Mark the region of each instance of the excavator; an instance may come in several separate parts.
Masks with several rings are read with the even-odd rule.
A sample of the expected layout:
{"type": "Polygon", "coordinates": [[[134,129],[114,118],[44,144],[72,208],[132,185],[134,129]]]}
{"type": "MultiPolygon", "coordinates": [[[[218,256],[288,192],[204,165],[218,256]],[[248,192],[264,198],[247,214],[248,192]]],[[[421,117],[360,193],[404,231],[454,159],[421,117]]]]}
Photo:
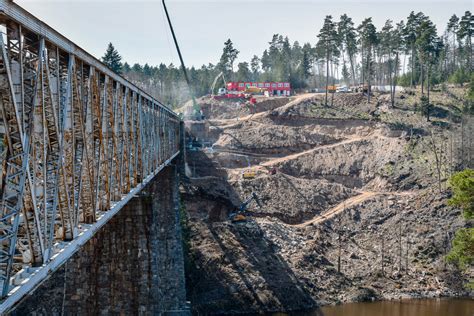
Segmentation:
{"type": "Polygon", "coordinates": [[[246,88],[246,90],[234,93],[226,89],[227,83],[223,72],[220,72],[215,78],[211,86],[211,96],[215,99],[243,99],[247,100],[246,104],[255,106],[257,100],[253,96],[254,93],[263,93],[264,88],[252,87],[250,86],[246,88]],[[224,87],[219,88],[216,96],[215,92],[216,82],[222,77],[224,83],[224,87]]]}
{"type": "MultiPolygon", "coordinates": [[[[225,77],[223,72],[220,72],[215,78],[212,84],[211,89],[211,94],[212,96],[216,95],[214,94],[216,83],[221,76],[224,82],[224,86],[226,86],[227,83],[226,82],[225,77]]],[[[226,89],[224,88],[219,88],[218,93],[219,96],[226,94],[226,89]]]]}
{"type": "Polygon", "coordinates": [[[246,212],[248,208],[249,205],[255,200],[256,203],[261,210],[262,206],[262,205],[256,193],[252,191],[252,195],[245,201],[240,205],[239,209],[229,215],[229,219],[234,223],[246,221],[247,219],[246,212]]]}

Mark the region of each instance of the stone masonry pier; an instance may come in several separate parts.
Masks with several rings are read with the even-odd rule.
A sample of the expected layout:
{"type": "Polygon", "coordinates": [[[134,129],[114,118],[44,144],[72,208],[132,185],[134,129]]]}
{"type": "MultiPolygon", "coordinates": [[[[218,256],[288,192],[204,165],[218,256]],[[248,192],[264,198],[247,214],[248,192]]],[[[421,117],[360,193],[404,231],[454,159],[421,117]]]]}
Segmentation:
{"type": "Polygon", "coordinates": [[[91,239],[60,268],[10,311],[10,315],[154,315],[164,314],[187,315],[183,255],[181,231],[177,167],[169,166],[159,173],[156,177],[140,195],[134,198],[91,239]]]}

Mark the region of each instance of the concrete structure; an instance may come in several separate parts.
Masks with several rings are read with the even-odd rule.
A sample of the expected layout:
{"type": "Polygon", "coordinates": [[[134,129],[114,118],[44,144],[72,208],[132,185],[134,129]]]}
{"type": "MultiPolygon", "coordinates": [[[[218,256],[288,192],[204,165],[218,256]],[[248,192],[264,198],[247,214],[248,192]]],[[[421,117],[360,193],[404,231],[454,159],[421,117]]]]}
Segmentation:
{"type": "MultiPolygon", "coordinates": [[[[139,231],[127,231],[129,222],[123,222],[124,227],[102,228],[135,196],[180,154],[180,120],[175,113],[117,74],[82,49],[11,1],[0,0],[0,27],[3,35],[0,39],[0,138],[5,149],[0,159],[3,169],[0,179],[0,314],[5,313],[45,280],[54,275],[73,256],[85,245],[85,255],[94,254],[94,235],[101,230],[101,239],[126,249],[128,244],[118,244],[115,236],[121,232],[123,239],[135,239],[137,249],[141,237],[131,235],[139,231]]],[[[94,278],[94,270],[78,271],[83,279],[94,278]]],[[[121,257],[114,257],[115,250],[108,249],[109,258],[133,261],[123,253],[121,257]]],[[[79,267],[94,259],[82,257],[79,267]]],[[[78,295],[86,295],[86,286],[83,292],[70,295],[72,300],[78,295]]],[[[101,277],[97,276],[98,288],[104,285],[101,277]]],[[[131,221],[144,220],[138,213],[131,221]]],[[[134,277],[142,272],[138,269],[130,272],[134,277]]]]}

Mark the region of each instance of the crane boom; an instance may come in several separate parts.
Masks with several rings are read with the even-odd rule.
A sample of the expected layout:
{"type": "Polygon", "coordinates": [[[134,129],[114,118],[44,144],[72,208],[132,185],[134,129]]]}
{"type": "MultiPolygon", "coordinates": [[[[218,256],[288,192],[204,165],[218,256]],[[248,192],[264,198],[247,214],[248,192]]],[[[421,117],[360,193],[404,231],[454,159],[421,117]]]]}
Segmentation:
{"type": "Polygon", "coordinates": [[[196,119],[200,119],[201,117],[201,109],[197,103],[195,97],[193,89],[191,85],[187,71],[182,54],[181,53],[177,39],[174,31],[168,11],[165,2],[165,0],[162,0],[162,2],[165,12],[175,45],[180,60],[181,66],[182,69],[184,74],[185,80],[187,84],[192,98],[194,113],[196,119]]]}

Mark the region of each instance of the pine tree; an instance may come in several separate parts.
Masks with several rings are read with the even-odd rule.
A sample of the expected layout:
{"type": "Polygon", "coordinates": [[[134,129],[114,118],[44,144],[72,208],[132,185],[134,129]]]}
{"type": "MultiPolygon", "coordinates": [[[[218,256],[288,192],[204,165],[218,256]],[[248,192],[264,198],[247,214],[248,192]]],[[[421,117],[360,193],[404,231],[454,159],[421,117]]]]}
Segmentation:
{"type": "Polygon", "coordinates": [[[250,71],[248,62],[242,62],[238,64],[237,77],[237,81],[249,81],[251,78],[251,71],[250,71]]]}
{"type": "Polygon", "coordinates": [[[254,55],[251,60],[250,65],[250,66],[252,73],[253,80],[256,81],[258,80],[260,67],[260,58],[259,60],[258,56],[254,55]]]}
{"type": "Polygon", "coordinates": [[[269,55],[267,50],[264,50],[261,60],[262,66],[262,70],[265,72],[269,72],[271,68],[270,59],[269,55]]]}
{"type": "Polygon", "coordinates": [[[421,114],[427,117],[427,121],[430,121],[430,115],[432,107],[427,96],[423,95],[422,95],[420,99],[420,106],[421,114]]]}
{"type": "Polygon", "coordinates": [[[230,74],[233,74],[233,67],[234,63],[238,56],[239,52],[238,50],[234,48],[232,41],[229,38],[224,44],[223,53],[222,53],[218,67],[222,71],[229,77],[230,74]]]}
{"type": "Polygon", "coordinates": [[[311,73],[311,69],[312,65],[311,64],[311,60],[310,53],[308,49],[303,49],[303,53],[301,65],[302,72],[301,72],[304,79],[306,80],[310,77],[311,73]]]}
{"type": "Polygon", "coordinates": [[[453,38],[452,45],[453,53],[452,51],[453,56],[452,63],[452,67],[451,74],[452,72],[453,74],[456,69],[456,39],[457,33],[459,26],[459,19],[454,13],[448,21],[447,28],[448,33],[451,33],[453,38]]]}
{"type": "Polygon", "coordinates": [[[336,24],[332,20],[332,16],[328,14],[325,18],[323,26],[318,36],[319,40],[317,45],[324,51],[326,64],[326,84],[325,105],[328,106],[328,99],[329,73],[329,64],[332,57],[338,53],[338,36],[336,28],[336,24]]]}
{"type": "Polygon", "coordinates": [[[122,59],[120,55],[113,45],[112,43],[109,43],[105,54],[102,58],[102,62],[107,65],[110,69],[114,71],[115,73],[120,74],[122,73],[122,66],[121,59],[122,59]]]}
{"type": "Polygon", "coordinates": [[[463,15],[459,24],[458,36],[460,40],[465,40],[465,44],[467,51],[466,55],[467,69],[468,75],[470,75],[473,66],[472,63],[472,57],[473,53],[472,46],[472,36],[474,36],[474,17],[470,11],[466,11],[464,17],[463,15]]]}
{"type": "Polygon", "coordinates": [[[415,44],[418,34],[418,30],[421,23],[424,18],[424,14],[419,11],[416,15],[413,10],[408,17],[403,34],[405,42],[407,46],[406,48],[411,51],[411,59],[410,57],[411,64],[410,85],[413,89],[414,83],[414,78],[416,71],[416,63],[415,44]]]}
{"type": "Polygon", "coordinates": [[[395,54],[395,61],[393,78],[392,83],[392,87],[391,104],[393,108],[395,105],[395,92],[398,72],[400,67],[400,62],[399,55],[404,51],[405,43],[403,37],[403,31],[405,27],[403,20],[396,24],[396,27],[393,33],[393,38],[392,36],[393,41],[392,46],[393,51],[395,54]]]}
{"type": "Polygon", "coordinates": [[[357,53],[357,34],[352,19],[345,14],[340,17],[340,21],[338,24],[338,33],[341,38],[341,42],[344,47],[344,51],[348,54],[352,77],[354,86],[356,84],[355,71],[354,65],[355,61],[355,57],[357,53]]]}
{"type": "Polygon", "coordinates": [[[130,65],[126,62],[123,64],[123,68],[122,66],[123,73],[127,73],[131,71],[131,69],[130,65]]]}
{"type": "Polygon", "coordinates": [[[370,102],[371,96],[371,88],[372,66],[373,61],[372,59],[373,49],[377,42],[377,34],[376,29],[372,22],[372,18],[366,18],[361,24],[358,28],[359,35],[362,49],[361,50],[363,53],[365,50],[365,61],[364,59],[364,55],[362,52],[362,70],[365,75],[367,79],[368,89],[368,102],[370,102]]]}
{"type": "Polygon", "coordinates": [[[415,44],[417,49],[420,62],[421,70],[421,75],[422,95],[424,92],[424,74],[425,68],[427,72],[428,92],[428,103],[429,101],[429,86],[430,80],[431,66],[436,62],[442,47],[441,41],[437,35],[436,27],[430,19],[426,17],[421,23],[418,29],[418,34],[415,44]]]}
{"type": "Polygon", "coordinates": [[[402,34],[404,26],[403,21],[399,23],[394,27],[391,20],[387,20],[381,31],[379,36],[380,44],[381,48],[380,49],[383,57],[388,56],[387,62],[388,80],[390,85],[391,99],[391,105],[394,106],[395,94],[395,87],[396,75],[398,71],[399,65],[399,55],[403,48],[403,41],[402,34]]]}

